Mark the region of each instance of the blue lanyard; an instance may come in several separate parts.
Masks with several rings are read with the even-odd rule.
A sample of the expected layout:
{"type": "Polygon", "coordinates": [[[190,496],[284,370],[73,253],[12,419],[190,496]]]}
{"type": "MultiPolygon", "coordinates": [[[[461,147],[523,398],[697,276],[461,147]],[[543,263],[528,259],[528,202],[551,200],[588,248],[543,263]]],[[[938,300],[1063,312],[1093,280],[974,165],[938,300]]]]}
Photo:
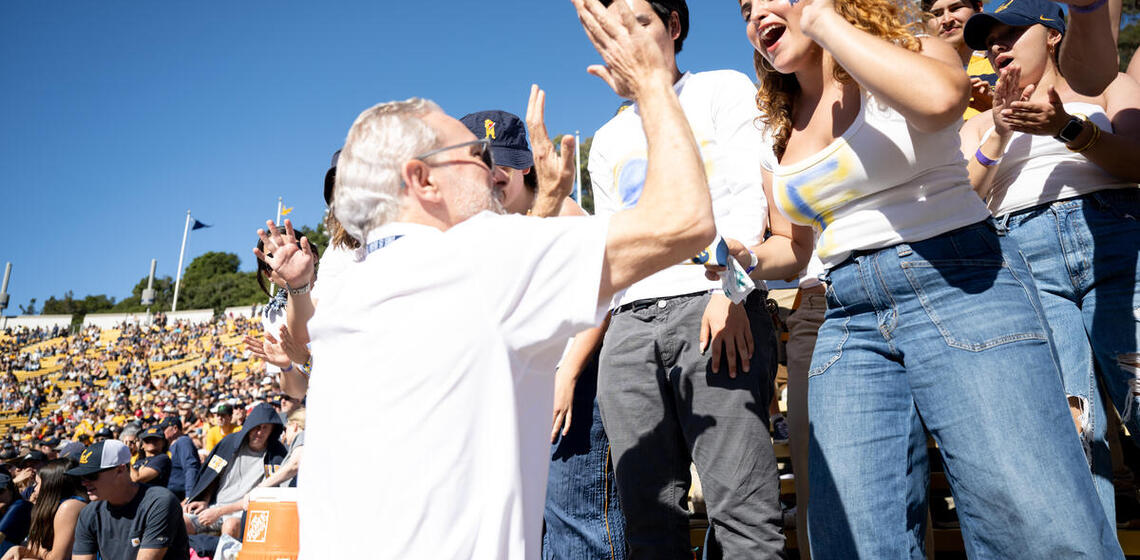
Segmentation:
{"type": "Polygon", "coordinates": [[[366,256],[389,245],[403,237],[403,235],[395,235],[386,237],[370,243],[365,246],[365,254],[366,256]]]}

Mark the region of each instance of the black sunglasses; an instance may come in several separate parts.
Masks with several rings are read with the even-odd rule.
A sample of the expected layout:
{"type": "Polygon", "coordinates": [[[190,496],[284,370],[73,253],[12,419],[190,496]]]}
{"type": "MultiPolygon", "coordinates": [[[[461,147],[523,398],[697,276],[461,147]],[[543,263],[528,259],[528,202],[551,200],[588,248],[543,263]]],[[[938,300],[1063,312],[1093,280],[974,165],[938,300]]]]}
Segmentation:
{"type": "Polygon", "coordinates": [[[471,141],[443,147],[413,157],[412,159],[421,160],[446,151],[467,146],[478,146],[479,148],[477,155],[490,171],[494,171],[495,165],[494,159],[490,144],[490,139],[484,139],[471,141]]]}

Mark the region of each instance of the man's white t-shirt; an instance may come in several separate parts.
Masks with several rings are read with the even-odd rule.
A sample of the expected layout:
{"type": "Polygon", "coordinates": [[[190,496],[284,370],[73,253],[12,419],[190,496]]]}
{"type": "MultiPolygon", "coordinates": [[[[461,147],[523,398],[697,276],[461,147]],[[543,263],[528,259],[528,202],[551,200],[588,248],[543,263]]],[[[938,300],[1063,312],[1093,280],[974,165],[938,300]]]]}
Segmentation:
{"type": "MultiPolygon", "coordinates": [[[[684,113],[699,147],[709,185],[717,231],[722,237],[735,239],[749,247],[759,243],[767,230],[768,209],[762,183],[760,154],[769,145],[757,121],[760,114],[755,101],[756,89],[751,80],[733,69],[684,74],[674,86],[684,113]]],[[[632,103],[624,107],[596,133],[591,147],[588,164],[597,216],[608,216],[635,205],[640,197],[648,169],[647,144],[638,106],[632,103]]],[[[633,284],[614,303],[620,305],[642,299],[665,297],[721,288],[721,282],[705,279],[705,267],[680,263],[633,284]]]]}
{"type": "Polygon", "coordinates": [[[301,558],[530,559],[539,557],[547,468],[555,366],[568,337],[599,324],[607,307],[598,302],[608,220],[596,217],[544,219],[483,213],[444,232],[417,224],[393,223],[369,233],[371,253],[339,275],[335,290],[326,291],[309,326],[315,370],[309,389],[305,455],[299,479],[301,558]]]}

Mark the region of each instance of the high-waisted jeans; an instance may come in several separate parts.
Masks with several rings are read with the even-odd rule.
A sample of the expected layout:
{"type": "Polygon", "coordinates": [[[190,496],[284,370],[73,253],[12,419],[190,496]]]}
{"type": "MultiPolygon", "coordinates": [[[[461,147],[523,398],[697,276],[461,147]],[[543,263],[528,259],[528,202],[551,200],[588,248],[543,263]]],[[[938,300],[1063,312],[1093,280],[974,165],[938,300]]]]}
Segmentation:
{"type": "Polygon", "coordinates": [[[1098,386],[1097,371],[1108,395],[1123,417],[1134,440],[1140,442],[1140,399],[1130,387],[1138,377],[1135,367],[1140,337],[1140,188],[1101,191],[1015,213],[998,221],[1007,227],[1009,237],[1016,240],[1030,266],[1056,346],[1067,394],[1082,399],[1086,414],[1082,417],[1085,437],[1089,447],[1098,494],[1109,519],[1116,519],[1111,460],[1107,442],[1107,410],[1098,386]]]}
{"type": "Polygon", "coordinates": [[[1114,531],[1097,499],[1084,454],[1067,405],[1056,354],[1030,272],[1014,241],[998,235],[991,220],[925,240],[857,254],[829,271],[827,278],[828,312],[818,336],[809,373],[810,483],[809,527],[813,558],[923,558],[928,472],[924,423],[939,445],[959,515],[967,554],[972,558],[1122,558],[1114,531]]]}

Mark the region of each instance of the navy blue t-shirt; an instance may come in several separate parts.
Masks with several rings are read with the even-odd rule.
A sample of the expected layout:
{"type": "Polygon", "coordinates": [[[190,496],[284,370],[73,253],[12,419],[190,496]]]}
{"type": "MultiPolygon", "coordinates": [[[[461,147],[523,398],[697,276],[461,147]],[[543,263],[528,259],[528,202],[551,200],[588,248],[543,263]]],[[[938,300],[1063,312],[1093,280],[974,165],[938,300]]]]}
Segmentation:
{"type": "Polygon", "coordinates": [[[133,468],[140,469],[144,467],[149,467],[159,472],[157,477],[146,482],[146,484],[156,486],[168,487],[171,475],[172,465],[170,457],[163,452],[155,456],[142,458],[134,463],[133,468]]]}
{"type": "Polygon", "coordinates": [[[18,499],[7,507],[0,518],[0,530],[4,535],[5,542],[16,544],[21,544],[25,539],[30,528],[31,520],[32,503],[22,499],[18,499]]]}
{"type": "Polygon", "coordinates": [[[140,485],[135,497],[127,504],[120,506],[112,506],[102,499],[86,505],[81,512],[76,526],[73,555],[97,555],[102,560],[134,560],[140,549],[155,549],[166,548],[165,560],[189,560],[189,548],[187,533],[178,499],[169,490],[163,487],[140,485]]]}

